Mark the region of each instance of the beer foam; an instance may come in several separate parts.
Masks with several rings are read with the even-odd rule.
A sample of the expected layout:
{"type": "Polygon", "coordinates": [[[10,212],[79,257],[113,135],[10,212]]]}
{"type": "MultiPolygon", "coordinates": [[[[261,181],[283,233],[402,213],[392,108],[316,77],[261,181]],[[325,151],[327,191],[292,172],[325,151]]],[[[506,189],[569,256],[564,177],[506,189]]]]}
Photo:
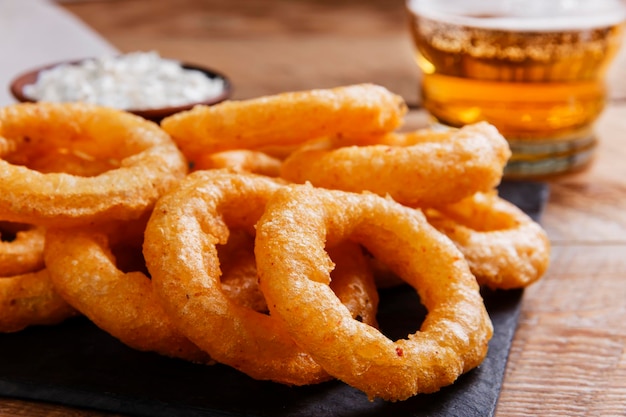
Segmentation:
{"type": "Polygon", "coordinates": [[[494,29],[508,31],[538,32],[564,31],[607,27],[616,25],[626,21],[626,6],[621,0],[540,0],[536,1],[524,0],[501,1],[495,0],[486,1],[482,0],[473,1],[463,0],[408,0],[407,7],[415,15],[451,24],[482,29],[494,29]]]}

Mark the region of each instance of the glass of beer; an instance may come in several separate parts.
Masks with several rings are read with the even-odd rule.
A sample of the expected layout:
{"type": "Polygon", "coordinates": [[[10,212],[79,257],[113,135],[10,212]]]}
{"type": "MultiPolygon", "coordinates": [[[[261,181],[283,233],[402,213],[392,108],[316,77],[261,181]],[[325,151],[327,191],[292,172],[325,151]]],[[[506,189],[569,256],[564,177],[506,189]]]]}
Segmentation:
{"type": "Polygon", "coordinates": [[[529,178],[573,171],[583,167],[591,160],[597,140],[592,127],[606,103],[605,74],[622,41],[626,24],[626,6],[622,0],[407,0],[407,6],[410,16],[410,26],[416,52],[416,61],[422,73],[421,94],[424,107],[438,124],[457,127],[485,120],[496,126],[510,143],[513,155],[504,172],[507,178],[529,178]]]}

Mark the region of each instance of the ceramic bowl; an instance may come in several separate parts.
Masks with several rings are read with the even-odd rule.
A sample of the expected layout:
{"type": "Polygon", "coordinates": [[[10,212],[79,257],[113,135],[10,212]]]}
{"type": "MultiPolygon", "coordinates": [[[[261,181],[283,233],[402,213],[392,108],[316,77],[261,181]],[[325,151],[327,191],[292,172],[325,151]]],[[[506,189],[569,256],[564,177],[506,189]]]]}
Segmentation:
{"type": "MultiPolygon", "coordinates": [[[[196,105],[211,105],[219,103],[231,97],[233,88],[231,82],[227,76],[217,71],[205,67],[184,63],[180,63],[183,68],[199,71],[211,79],[222,79],[224,87],[222,93],[204,101],[195,102],[191,102],[184,105],[159,108],[141,109],[124,109],[127,111],[153,121],[159,121],[164,118],[173,114],[190,109],[196,105]]],[[[50,69],[58,65],[65,64],[77,64],[81,62],[80,60],[74,60],[54,63],[26,71],[14,78],[9,87],[11,93],[15,99],[21,102],[35,102],[24,94],[24,86],[36,83],[40,72],[50,69]]]]}

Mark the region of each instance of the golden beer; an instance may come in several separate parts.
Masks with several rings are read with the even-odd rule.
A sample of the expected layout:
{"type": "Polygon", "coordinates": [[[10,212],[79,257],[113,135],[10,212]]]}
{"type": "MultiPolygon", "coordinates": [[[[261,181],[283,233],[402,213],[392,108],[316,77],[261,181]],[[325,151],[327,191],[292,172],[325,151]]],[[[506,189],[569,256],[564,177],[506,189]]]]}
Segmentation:
{"type": "Polygon", "coordinates": [[[619,48],[625,24],[621,15],[608,13],[603,19],[588,15],[586,19],[527,16],[519,17],[502,15],[448,16],[426,8],[424,1],[409,1],[410,25],[416,51],[416,60],[423,74],[422,87],[423,105],[439,123],[456,127],[485,120],[495,125],[510,142],[514,155],[507,169],[508,176],[528,176],[567,171],[588,161],[595,143],[592,126],[604,107],[606,96],[604,81],[607,68],[619,48]]]}

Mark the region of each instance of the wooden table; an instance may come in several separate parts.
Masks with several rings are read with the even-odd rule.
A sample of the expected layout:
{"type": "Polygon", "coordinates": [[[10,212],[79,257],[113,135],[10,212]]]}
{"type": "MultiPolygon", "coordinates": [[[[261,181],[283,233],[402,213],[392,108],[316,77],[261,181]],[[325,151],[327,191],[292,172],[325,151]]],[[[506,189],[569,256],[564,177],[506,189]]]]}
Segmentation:
{"type": "MultiPolygon", "coordinates": [[[[543,279],[525,291],[521,319],[513,344],[496,415],[500,417],[529,416],[626,416],[626,54],[623,49],[610,73],[610,102],[597,127],[600,143],[595,161],[587,171],[550,180],[551,194],[542,222],[549,234],[553,247],[551,268],[543,279]]],[[[117,1],[65,2],[64,7],[79,17],[120,51],[155,50],[166,56],[210,66],[230,74],[235,85],[235,98],[246,98],[283,91],[369,81],[381,84],[402,95],[415,107],[419,106],[418,81],[401,0],[364,2],[355,0],[337,2],[318,0],[278,1],[244,0],[230,2],[191,0],[172,2],[165,0],[129,0],[117,1]]],[[[39,416],[103,416],[108,414],[0,398],[0,415],[39,416]]],[[[425,121],[424,113],[415,109],[409,117],[409,124],[419,126],[425,121]]],[[[59,44],[59,54],[71,48],[59,44]]]]}

